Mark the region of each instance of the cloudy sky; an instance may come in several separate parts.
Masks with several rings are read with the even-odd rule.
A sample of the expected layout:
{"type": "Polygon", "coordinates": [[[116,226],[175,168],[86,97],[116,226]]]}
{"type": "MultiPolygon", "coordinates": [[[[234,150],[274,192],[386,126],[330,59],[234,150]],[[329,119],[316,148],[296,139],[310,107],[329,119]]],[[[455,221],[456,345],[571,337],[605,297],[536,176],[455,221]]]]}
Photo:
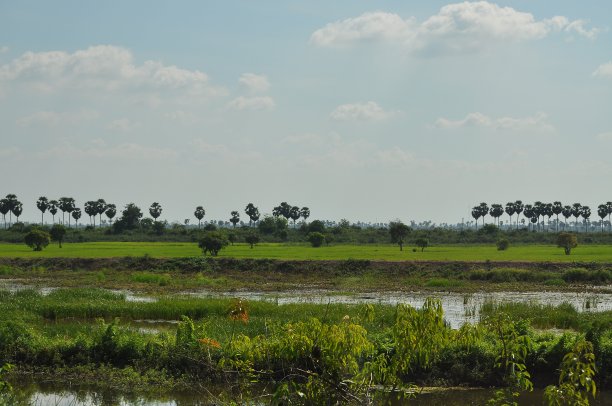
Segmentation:
{"type": "Polygon", "coordinates": [[[0,1],[0,195],[15,192],[24,203],[24,220],[39,219],[34,202],[38,196],[72,196],[80,203],[101,197],[120,206],[132,201],[144,207],[157,200],[164,208],[163,218],[172,221],[191,217],[195,206],[204,205],[208,219],[229,218],[229,213],[253,201],[264,214],[281,201],[311,208],[313,218],[385,221],[393,218],[459,223],[479,201],[504,203],[509,200],[579,202],[593,206],[612,199],[612,106],[612,7],[609,1],[520,1],[451,3],[438,1],[220,1],[216,2],[84,1],[0,1]]]}

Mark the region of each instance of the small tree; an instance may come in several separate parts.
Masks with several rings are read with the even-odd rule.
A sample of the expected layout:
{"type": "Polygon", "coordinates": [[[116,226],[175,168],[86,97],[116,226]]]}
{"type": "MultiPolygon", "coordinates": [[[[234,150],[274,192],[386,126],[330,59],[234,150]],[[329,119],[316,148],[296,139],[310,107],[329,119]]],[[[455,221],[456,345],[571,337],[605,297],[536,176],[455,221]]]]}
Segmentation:
{"type": "Polygon", "coordinates": [[[497,250],[502,251],[504,251],[508,249],[509,245],[510,244],[508,239],[502,238],[503,239],[499,239],[496,243],[497,250]]]}
{"type": "Polygon", "coordinates": [[[43,196],[40,196],[36,203],[37,207],[41,212],[41,225],[45,224],[44,223],[44,214],[47,210],[49,207],[49,202],[47,198],[43,196]]]}
{"type": "Polygon", "coordinates": [[[248,203],[246,207],[245,208],[245,212],[249,218],[249,226],[252,226],[252,223],[257,221],[258,220],[259,220],[260,215],[259,211],[257,207],[255,207],[253,203],[248,203]]]}
{"type": "Polygon", "coordinates": [[[79,208],[75,208],[72,212],[71,215],[75,222],[76,227],[78,228],[78,220],[81,218],[82,214],[80,209],[79,208]]]}
{"type": "Polygon", "coordinates": [[[426,247],[427,247],[429,243],[428,239],[424,238],[419,238],[415,240],[415,245],[420,248],[422,253],[426,247]]]}
{"type": "Polygon", "coordinates": [[[562,232],[558,234],[557,241],[557,246],[564,249],[566,255],[570,255],[571,249],[577,247],[577,238],[575,234],[562,232]]]}
{"type": "Polygon", "coordinates": [[[201,222],[205,215],[205,209],[201,206],[197,206],[194,212],[194,216],[198,219],[198,228],[202,227],[201,226],[201,222]]]}
{"type": "Polygon", "coordinates": [[[62,245],[63,239],[66,233],[66,229],[63,225],[59,224],[54,224],[50,230],[50,235],[52,240],[57,241],[59,245],[59,248],[62,248],[62,245]]]}
{"type": "Polygon", "coordinates": [[[212,256],[217,256],[219,251],[223,248],[227,246],[229,242],[225,234],[218,231],[210,231],[205,233],[198,243],[198,246],[202,249],[203,255],[207,255],[208,252],[212,256]]]}
{"type": "Polygon", "coordinates": [[[307,238],[310,243],[311,243],[312,247],[321,247],[325,240],[325,238],[324,234],[317,232],[313,232],[308,234],[307,238]]]}
{"type": "Polygon", "coordinates": [[[50,242],[50,235],[46,232],[38,229],[34,229],[26,234],[24,238],[24,242],[35,251],[42,251],[44,247],[46,247],[50,242]]]}
{"type": "Polygon", "coordinates": [[[160,204],[156,202],[152,203],[149,209],[149,212],[151,216],[156,222],[158,218],[159,218],[162,212],[162,208],[160,204]]]}
{"type": "Polygon", "coordinates": [[[115,204],[108,204],[106,209],[105,213],[111,224],[112,226],[112,221],[116,214],[117,213],[116,206],[115,204]]]}
{"type": "Polygon", "coordinates": [[[404,242],[411,230],[410,228],[399,220],[389,222],[389,232],[393,243],[398,243],[401,252],[403,249],[404,242]]]}
{"type": "Polygon", "coordinates": [[[232,211],[230,214],[231,216],[229,220],[232,224],[234,229],[236,226],[236,225],[240,220],[239,212],[237,211],[232,211]]]}
{"type": "Polygon", "coordinates": [[[259,241],[260,239],[258,234],[254,233],[250,233],[245,236],[245,242],[249,244],[251,249],[253,248],[255,244],[259,243],[259,241]]]}

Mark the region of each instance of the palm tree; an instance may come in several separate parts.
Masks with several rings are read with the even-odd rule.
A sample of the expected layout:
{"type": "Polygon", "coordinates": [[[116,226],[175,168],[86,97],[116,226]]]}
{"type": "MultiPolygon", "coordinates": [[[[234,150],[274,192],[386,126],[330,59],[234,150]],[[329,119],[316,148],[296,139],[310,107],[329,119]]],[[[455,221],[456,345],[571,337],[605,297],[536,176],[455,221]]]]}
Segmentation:
{"type": "Polygon", "coordinates": [[[547,232],[550,228],[550,219],[554,213],[553,210],[553,205],[550,203],[546,203],[543,207],[543,218],[544,216],[544,215],[548,217],[547,229],[546,230],[547,232]]]}
{"type": "Polygon", "coordinates": [[[8,206],[9,220],[9,228],[12,223],[12,219],[13,209],[16,205],[18,203],[17,196],[14,194],[7,194],[5,198],[7,202],[8,206]]]}
{"type": "Polygon", "coordinates": [[[72,212],[71,215],[72,217],[75,221],[75,227],[78,228],[78,221],[81,217],[82,214],[80,209],[79,208],[75,208],[72,212]]]}
{"type": "Polygon", "coordinates": [[[605,219],[608,215],[608,209],[606,205],[604,204],[600,204],[598,207],[597,213],[598,215],[601,219],[601,230],[602,234],[604,230],[604,217],[605,219]]]}
{"type": "Polygon", "coordinates": [[[93,226],[95,229],[95,217],[97,214],[97,202],[95,201],[87,201],[84,206],[84,210],[87,215],[88,213],[88,215],[90,219],[90,226],[92,223],[92,217],[93,219],[93,226]]]}
{"type": "Polygon", "coordinates": [[[199,221],[198,226],[199,229],[201,225],[201,221],[205,215],[205,209],[201,206],[197,206],[195,210],[194,215],[198,220],[199,221]]]}
{"type": "Polygon", "coordinates": [[[240,220],[239,212],[237,211],[231,211],[231,217],[229,221],[232,223],[234,229],[236,226],[236,225],[240,220]]]}
{"type": "Polygon", "coordinates": [[[50,200],[49,203],[49,211],[52,215],[53,220],[52,220],[54,225],[55,224],[54,219],[54,217],[57,213],[59,204],[57,200],[50,200]]]}
{"type": "Polygon", "coordinates": [[[106,208],[106,209],[105,213],[112,227],[112,221],[116,214],[116,205],[114,204],[108,204],[106,208]]]}
{"type": "Polygon", "coordinates": [[[588,227],[589,219],[591,215],[591,210],[589,206],[582,206],[581,211],[581,215],[583,218],[584,219],[586,232],[588,233],[588,227]]]}
{"type": "Polygon", "coordinates": [[[300,215],[304,220],[305,223],[307,219],[309,216],[310,218],[310,209],[307,207],[302,207],[300,210],[300,215]]]}
{"type": "Polygon", "coordinates": [[[540,201],[536,201],[533,205],[533,209],[534,215],[538,220],[537,221],[538,232],[539,231],[540,225],[539,219],[541,215],[544,219],[544,208],[545,204],[540,201]]]}
{"type": "Polygon", "coordinates": [[[101,198],[96,201],[96,206],[95,204],[96,209],[96,213],[100,216],[99,227],[101,227],[102,218],[102,214],[104,214],[107,208],[107,205],[104,199],[101,198]]]}
{"type": "Polygon", "coordinates": [[[566,205],[563,207],[562,214],[565,219],[563,230],[565,231],[568,221],[568,220],[572,215],[572,211],[573,213],[572,207],[568,205],[566,205]]]}
{"type": "Polygon", "coordinates": [[[0,214],[2,214],[3,218],[4,226],[5,230],[7,227],[6,219],[5,217],[10,211],[10,204],[8,200],[9,199],[4,198],[0,200],[0,214]]]}
{"type": "Polygon", "coordinates": [[[19,218],[22,213],[23,207],[21,202],[17,200],[16,200],[13,205],[12,209],[11,210],[12,214],[16,216],[16,222],[19,222],[19,218]]]}
{"type": "Polygon", "coordinates": [[[478,224],[478,220],[481,216],[481,212],[479,206],[476,206],[472,209],[471,214],[472,216],[475,220],[475,227],[477,231],[478,224]]]}
{"type": "Polygon", "coordinates": [[[575,218],[575,223],[576,231],[578,231],[578,226],[577,221],[578,217],[580,217],[582,211],[582,207],[580,203],[574,203],[572,206],[572,214],[575,218]]]}
{"type": "Polygon", "coordinates": [[[300,209],[298,206],[292,206],[289,213],[290,218],[293,220],[294,224],[294,229],[296,226],[296,222],[300,217],[301,216],[300,209]]]}
{"type": "Polygon", "coordinates": [[[44,214],[49,207],[49,203],[47,198],[43,196],[40,196],[36,203],[37,207],[41,212],[41,227],[44,223],[44,214]]]}
{"type": "Polygon", "coordinates": [[[500,204],[492,204],[491,207],[490,211],[490,215],[494,218],[494,222],[497,221],[497,226],[499,226],[499,218],[504,212],[503,206],[500,204]]]}
{"type": "Polygon", "coordinates": [[[553,201],[552,208],[553,214],[557,215],[556,216],[557,221],[556,226],[556,230],[558,233],[559,223],[559,214],[561,214],[563,210],[563,206],[561,202],[559,201],[555,201],[554,203],[553,201]]]}
{"type": "MultiPolygon", "coordinates": [[[[532,221],[535,215],[535,211],[533,206],[529,204],[525,204],[524,207],[523,213],[526,218],[530,221],[530,223],[533,223],[533,221],[532,221]]],[[[529,223],[528,225],[528,230],[530,226],[530,224],[529,223]]]]}
{"type": "MultiPolygon", "coordinates": [[[[62,224],[65,223],[65,213],[67,212],[69,213],[73,211],[75,207],[75,202],[73,198],[67,197],[62,197],[59,199],[59,203],[58,207],[62,212],[62,224]]],[[[68,225],[70,228],[70,217],[68,217],[68,225]]]]}
{"type": "Polygon", "coordinates": [[[248,203],[246,207],[245,208],[245,213],[249,218],[249,227],[260,218],[260,214],[258,208],[252,203],[248,203]]]}
{"type": "Polygon", "coordinates": [[[612,214],[612,202],[607,202],[606,205],[606,207],[608,211],[608,219],[609,225],[608,223],[609,228],[609,232],[612,231],[611,226],[612,228],[612,223],[610,217],[612,214]]]}
{"type": "Polygon", "coordinates": [[[162,211],[162,208],[160,204],[156,202],[155,202],[153,203],[152,203],[149,209],[149,214],[150,212],[151,217],[153,217],[154,221],[157,221],[157,218],[161,215],[162,211]]]}
{"type": "Polygon", "coordinates": [[[524,206],[521,200],[517,200],[514,204],[514,210],[517,215],[517,220],[516,222],[517,226],[517,230],[519,226],[518,226],[520,214],[523,212],[524,206]]]}
{"type": "Polygon", "coordinates": [[[512,216],[515,212],[515,204],[512,202],[508,202],[505,207],[505,211],[509,216],[509,223],[511,229],[511,220],[512,216]]]}
{"type": "Polygon", "coordinates": [[[478,206],[478,210],[479,209],[482,219],[483,217],[483,227],[485,223],[485,217],[489,212],[489,208],[487,204],[483,202],[478,206]]]}

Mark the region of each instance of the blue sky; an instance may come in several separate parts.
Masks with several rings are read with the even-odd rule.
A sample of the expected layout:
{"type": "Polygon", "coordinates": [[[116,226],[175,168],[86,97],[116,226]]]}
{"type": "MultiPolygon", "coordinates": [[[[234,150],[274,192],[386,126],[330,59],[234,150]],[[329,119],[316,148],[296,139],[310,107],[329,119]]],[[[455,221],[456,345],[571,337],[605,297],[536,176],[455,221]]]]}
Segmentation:
{"type": "Polygon", "coordinates": [[[612,120],[609,109],[612,89],[611,5],[605,1],[408,2],[404,1],[282,1],[172,2],[4,1],[0,3],[0,169],[4,174],[0,194],[16,193],[24,203],[24,220],[39,218],[34,203],[38,196],[72,196],[80,203],[101,197],[120,206],[132,201],[144,207],[157,200],[165,207],[163,217],[171,221],[190,217],[196,205],[204,205],[208,218],[226,218],[252,201],[265,213],[281,201],[311,208],[313,218],[386,221],[392,218],[456,222],[468,217],[472,206],[481,201],[504,203],[508,200],[581,202],[592,206],[612,199],[605,182],[611,176],[612,120]]]}

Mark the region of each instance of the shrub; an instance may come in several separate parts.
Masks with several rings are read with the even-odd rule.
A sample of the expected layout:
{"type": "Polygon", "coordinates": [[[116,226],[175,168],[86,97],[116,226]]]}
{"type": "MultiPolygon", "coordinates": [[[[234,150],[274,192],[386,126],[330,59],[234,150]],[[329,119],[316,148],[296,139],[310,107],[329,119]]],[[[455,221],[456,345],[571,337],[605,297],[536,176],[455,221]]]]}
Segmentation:
{"type": "Polygon", "coordinates": [[[245,236],[245,242],[249,244],[251,249],[253,248],[255,244],[259,243],[259,235],[258,235],[254,233],[250,233],[245,236]]]}
{"type": "Polygon", "coordinates": [[[308,241],[311,243],[312,247],[320,247],[323,243],[325,241],[325,237],[322,233],[316,232],[312,232],[308,234],[308,241]]]}
{"type": "Polygon", "coordinates": [[[504,238],[500,239],[496,242],[496,244],[497,250],[502,251],[503,251],[507,250],[510,244],[508,240],[504,238]]]}
{"type": "Polygon", "coordinates": [[[62,246],[62,242],[66,233],[66,229],[63,225],[59,224],[54,224],[51,229],[50,231],[50,235],[53,240],[58,242],[60,249],[62,246]]]}
{"type": "Polygon", "coordinates": [[[429,245],[429,240],[425,238],[419,238],[415,240],[415,245],[421,249],[421,252],[423,252],[425,248],[429,245]]]}
{"type": "Polygon", "coordinates": [[[309,233],[313,233],[317,232],[320,233],[324,233],[325,231],[325,224],[320,220],[314,220],[308,225],[308,229],[309,233]]]}
{"type": "Polygon", "coordinates": [[[566,255],[570,255],[571,249],[577,247],[577,238],[575,234],[562,232],[558,234],[557,241],[557,246],[564,249],[566,255]]]}
{"type": "Polygon", "coordinates": [[[201,239],[199,240],[198,245],[202,250],[204,255],[209,253],[213,256],[217,256],[219,251],[223,248],[227,246],[229,242],[227,238],[223,233],[216,231],[210,231],[205,233],[201,239]]]}
{"type": "Polygon", "coordinates": [[[40,251],[50,243],[50,235],[46,232],[38,229],[34,229],[25,235],[24,240],[25,244],[32,248],[35,251],[40,251]]]}

